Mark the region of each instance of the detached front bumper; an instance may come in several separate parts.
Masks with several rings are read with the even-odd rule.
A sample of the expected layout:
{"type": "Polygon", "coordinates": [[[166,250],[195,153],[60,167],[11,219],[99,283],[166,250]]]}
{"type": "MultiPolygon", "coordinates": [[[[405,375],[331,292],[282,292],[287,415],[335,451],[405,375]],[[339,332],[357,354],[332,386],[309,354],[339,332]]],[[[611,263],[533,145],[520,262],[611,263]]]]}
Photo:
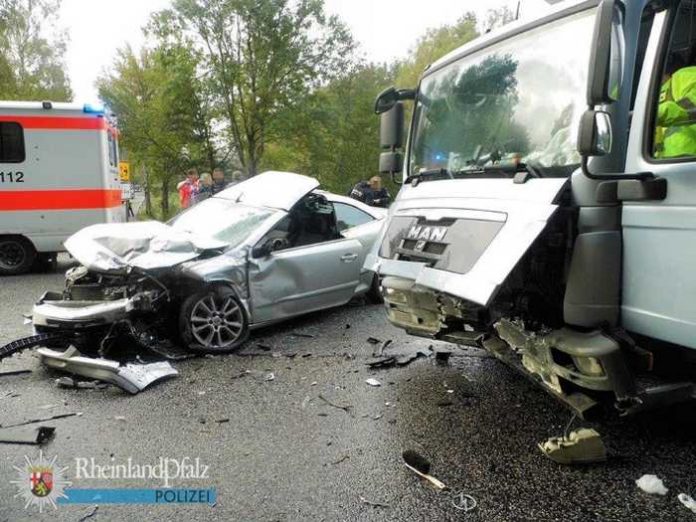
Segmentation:
{"type": "Polygon", "coordinates": [[[150,299],[146,293],[138,294],[130,298],[123,298],[114,300],[94,301],[76,301],[64,300],[60,294],[46,293],[33,308],[32,319],[34,326],[44,329],[49,328],[60,328],[79,329],[112,324],[128,318],[129,314],[136,310],[148,310],[150,299]]]}

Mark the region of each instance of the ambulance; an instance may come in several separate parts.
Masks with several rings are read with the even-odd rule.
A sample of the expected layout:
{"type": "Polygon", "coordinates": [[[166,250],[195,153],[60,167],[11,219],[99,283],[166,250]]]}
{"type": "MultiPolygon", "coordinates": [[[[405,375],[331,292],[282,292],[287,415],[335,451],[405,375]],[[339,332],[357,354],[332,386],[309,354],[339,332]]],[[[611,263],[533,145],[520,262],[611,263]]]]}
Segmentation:
{"type": "Polygon", "coordinates": [[[33,102],[0,102],[0,275],[13,275],[25,273],[37,265],[53,262],[57,253],[65,250],[63,243],[68,237],[85,226],[98,223],[121,222],[126,220],[119,175],[118,130],[102,108],[71,103],[33,102]]]}

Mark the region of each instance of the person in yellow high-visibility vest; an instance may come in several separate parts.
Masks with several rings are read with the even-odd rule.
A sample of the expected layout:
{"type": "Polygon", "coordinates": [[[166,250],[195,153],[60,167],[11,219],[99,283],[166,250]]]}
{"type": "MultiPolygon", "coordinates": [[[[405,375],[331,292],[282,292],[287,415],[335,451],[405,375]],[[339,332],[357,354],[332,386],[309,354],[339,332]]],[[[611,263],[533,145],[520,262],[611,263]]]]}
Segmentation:
{"type": "Polygon", "coordinates": [[[667,68],[667,73],[660,90],[654,146],[656,158],[670,158],[690,156],[696,156],[696,66],[680,67],[678,56],[674,56],[667,68]]]}

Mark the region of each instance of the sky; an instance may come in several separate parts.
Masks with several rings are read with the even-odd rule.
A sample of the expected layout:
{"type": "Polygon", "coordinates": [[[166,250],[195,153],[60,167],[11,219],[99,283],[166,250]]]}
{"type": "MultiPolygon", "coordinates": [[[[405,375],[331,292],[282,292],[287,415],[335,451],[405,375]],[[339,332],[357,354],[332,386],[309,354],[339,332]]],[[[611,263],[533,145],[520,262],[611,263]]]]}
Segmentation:
{"type": "MultiPolygon", "coordinates": [[[[63,0],[59,24],[67,30],[70,39],[66,60],[76,102],[98,102],[97,93],[94,83],[97,77],[111,65],[118,49],[130,44],[136,50],[143,45],[144,39],[141,28],[147,21],[151,13],[169,6],[172,0],[63,0]]],[[[427,29],[453,23],[465,12],[473,11],[482,19],[488,9],[507,6],[514,11],[517,7],[517,0],[324,0],[327,12],[338,15],[350,28],[354,37],[360,44],[362,53],[369,61],[385,62],[404,57],[427,29]]],[[[548,8],[548,4],[543,0],[521,0],[520,14],[522,18],[536,16],[548,8]]]]}

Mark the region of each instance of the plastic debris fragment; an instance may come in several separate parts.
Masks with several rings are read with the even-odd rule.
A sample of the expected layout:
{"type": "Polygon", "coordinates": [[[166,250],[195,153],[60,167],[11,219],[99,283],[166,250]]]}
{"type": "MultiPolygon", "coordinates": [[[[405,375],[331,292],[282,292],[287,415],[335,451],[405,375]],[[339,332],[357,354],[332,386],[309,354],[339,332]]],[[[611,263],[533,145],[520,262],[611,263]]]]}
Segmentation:
{"type": "Polygon", "coordinates": [[[665,487],[663,481],[655,475],[651,474],[645,474],[637,480],[636,479],[636,484],[640,489],[649,494],[653,494],[666,495],[669,489],[665,487]]]}

